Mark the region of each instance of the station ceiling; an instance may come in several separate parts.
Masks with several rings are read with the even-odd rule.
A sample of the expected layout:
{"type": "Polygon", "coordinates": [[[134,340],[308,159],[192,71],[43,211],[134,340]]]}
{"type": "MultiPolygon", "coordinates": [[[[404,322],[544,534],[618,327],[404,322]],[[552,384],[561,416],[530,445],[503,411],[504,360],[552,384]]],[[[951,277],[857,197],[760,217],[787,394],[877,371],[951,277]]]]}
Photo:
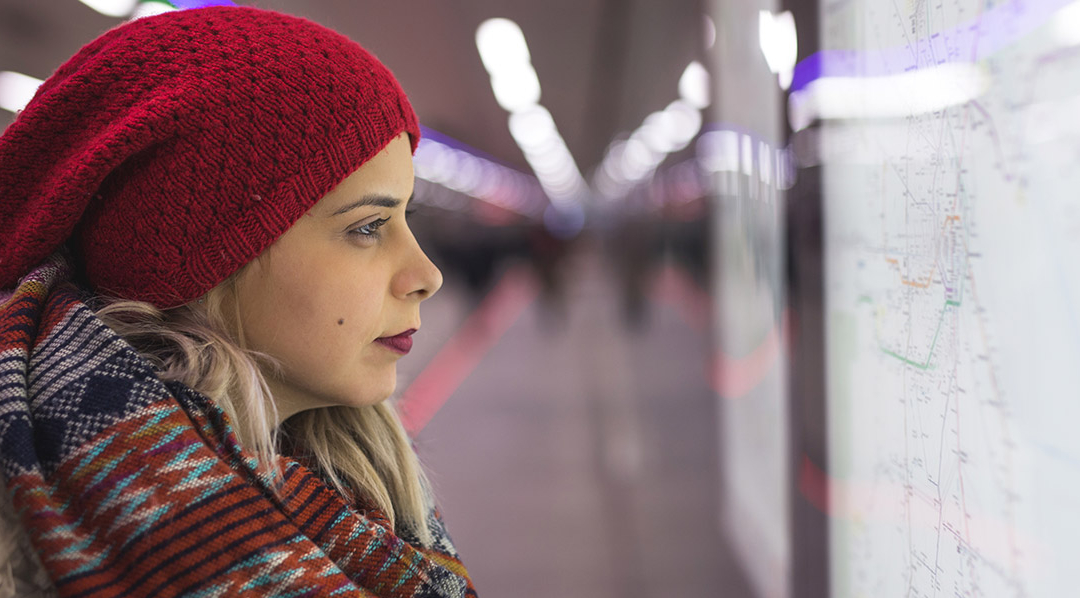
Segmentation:
{"type": "MultiPolygon", "coordinates": [[[[615,137],[629,133],[648,115],[678,98],[678,80],[691,60],[704,61],[706,31],[703,0],[459,0],[413,0],[398,2],[367,0],[239,0],[238,4],[253,5],[308,17],[356,39],[395,71],[424,124],[523,172],[530,172],[522,153],[508,131],[506,112],[497,104],[475,43],[476,29],[487,18],[504,17],[516,21],[523,30],[542,89],[541,103],[550,111],[581,172],[587,176],[602,160],[605,148],[615,137]]],[[[0,0],[0,70],[16,71],[43,79],[94,36],[120,23],[120,19],[101,15],[77,0],[0,0]]],[[[0,126],[6,126],[13,115],[0,112],[0,126]]]]}

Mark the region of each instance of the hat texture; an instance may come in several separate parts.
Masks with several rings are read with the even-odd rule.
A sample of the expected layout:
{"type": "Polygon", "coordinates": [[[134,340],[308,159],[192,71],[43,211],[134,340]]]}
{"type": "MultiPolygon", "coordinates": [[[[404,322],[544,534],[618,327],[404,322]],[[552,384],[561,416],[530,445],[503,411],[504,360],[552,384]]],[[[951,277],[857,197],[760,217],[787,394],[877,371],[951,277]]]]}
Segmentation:
{"type": "Polygon", "coordinates": [[[410,135],[414,151],[421,135],[415,113],[391,72],[356,42],[309,20],[251,7],[220,6],[166,13],[126,23],[96,38],[57,70],[0,138],[0,288],[7,288],[67,242],[97,292],[173,307],[196,299],[266,249],[325,194],[404,131],[410,135]]]}

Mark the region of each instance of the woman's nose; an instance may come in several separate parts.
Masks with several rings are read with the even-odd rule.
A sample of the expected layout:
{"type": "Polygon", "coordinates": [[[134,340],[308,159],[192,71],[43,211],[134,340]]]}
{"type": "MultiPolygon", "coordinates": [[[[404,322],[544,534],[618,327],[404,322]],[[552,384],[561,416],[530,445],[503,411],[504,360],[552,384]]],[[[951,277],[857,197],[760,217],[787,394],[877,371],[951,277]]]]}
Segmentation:
{"type": "Polygon", "coordinates": [[[428,298],[437,292],[443,283],[443,276],[438,267],[432,262],[421,248],[411,233],[407,249],[408,253],[401,269],[397,274],[393,283],[392,292],[401,299],[416,299],[421,301],[428,298]]]}

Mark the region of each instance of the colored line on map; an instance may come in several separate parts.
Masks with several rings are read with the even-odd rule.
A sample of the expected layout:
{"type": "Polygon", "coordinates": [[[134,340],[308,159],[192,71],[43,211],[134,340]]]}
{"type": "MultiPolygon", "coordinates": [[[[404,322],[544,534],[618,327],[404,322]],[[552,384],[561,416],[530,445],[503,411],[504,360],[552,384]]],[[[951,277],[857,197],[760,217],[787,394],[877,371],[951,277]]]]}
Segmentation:
{"type": "MultiPolygon", "coordinates": [[[[944,317],[950,306],[958,308],[961,304],[961,299],[946,299],[942,308],[934,336],[925,361],[919,362],[914,360],[888,348],[879,340],[879,349],[884,353],[918,369],[925,371],[929,369],[940,331],[944,321],[944,317]]],[[[905,285],[920,288],[928,288],[932,280],[933,274],[936,270],[941,255],[936,252],[934,263],[925,283],[907,279],[901,274],[901,283],[905,285]]],[[[946,217],[942,227],[942,235],[944,235],[949,224],[961,221],[959,215],[951,215],[946,217]]],[[[894,258],[886,258],[886,262],[895,265],[899,268],[899,262],[894,258]]],[[[857,303],[869,303],[865,295],[860,297],[857,303]]],[[[963,290],[962,277],[959,294],[962,298],[963,290]]]]}
{"type": "Polygon", "coordinates": [[[946,301],[940,315],[938,324],[929,350],[925,361],[920,363],[891,350],[884,346],[879,344],[881,351],[890,356],[894,357],[907,364],[922,370],[928,370],[944,319],[945,314],[950,306],[960,306],[960,301],[950,299],[946,301]]]}
{"type": "MultiPolygon", "coordinates": [[[[917,279],[908,279],[900,272],[901,284],[918,288],[928,288],[932,282],[934,273],[937,269],[938,264],[940,257],[939,253],[935,251],[935,258],[925,281],[921,281],[917,279]]],[[[960,220],[960,215],[951,215],[946,217],[942,225],[942,236],[944,236],[949,225],[960,220]]],[[[885,258],[886,262],[895,266],[900,269],[899,261],[895,258],[885,258]]]]}

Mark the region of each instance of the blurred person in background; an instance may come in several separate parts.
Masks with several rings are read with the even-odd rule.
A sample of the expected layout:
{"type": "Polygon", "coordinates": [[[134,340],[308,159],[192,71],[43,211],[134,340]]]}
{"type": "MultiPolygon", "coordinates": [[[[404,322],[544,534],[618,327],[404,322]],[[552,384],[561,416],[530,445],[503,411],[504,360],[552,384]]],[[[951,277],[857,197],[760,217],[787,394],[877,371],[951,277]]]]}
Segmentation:
{"type": "Polygon", "coordinates": [[[443,276],[420,249],[405,219],[413,188],[412,154],[421,135],[416,116],[393,75],[361,46],[311,21],[255,8],[221,6],[174,12],[128,22],[89,43],[51,76],[0,139],[0,339],[0,464],[6,489],[0,497],[0,596],[29,596],[476,596],[443,526],[423,472],[388,397],[395,391],[397,359],[408,352],[420,321],[419,304],[439,289],[443,276]]]}

